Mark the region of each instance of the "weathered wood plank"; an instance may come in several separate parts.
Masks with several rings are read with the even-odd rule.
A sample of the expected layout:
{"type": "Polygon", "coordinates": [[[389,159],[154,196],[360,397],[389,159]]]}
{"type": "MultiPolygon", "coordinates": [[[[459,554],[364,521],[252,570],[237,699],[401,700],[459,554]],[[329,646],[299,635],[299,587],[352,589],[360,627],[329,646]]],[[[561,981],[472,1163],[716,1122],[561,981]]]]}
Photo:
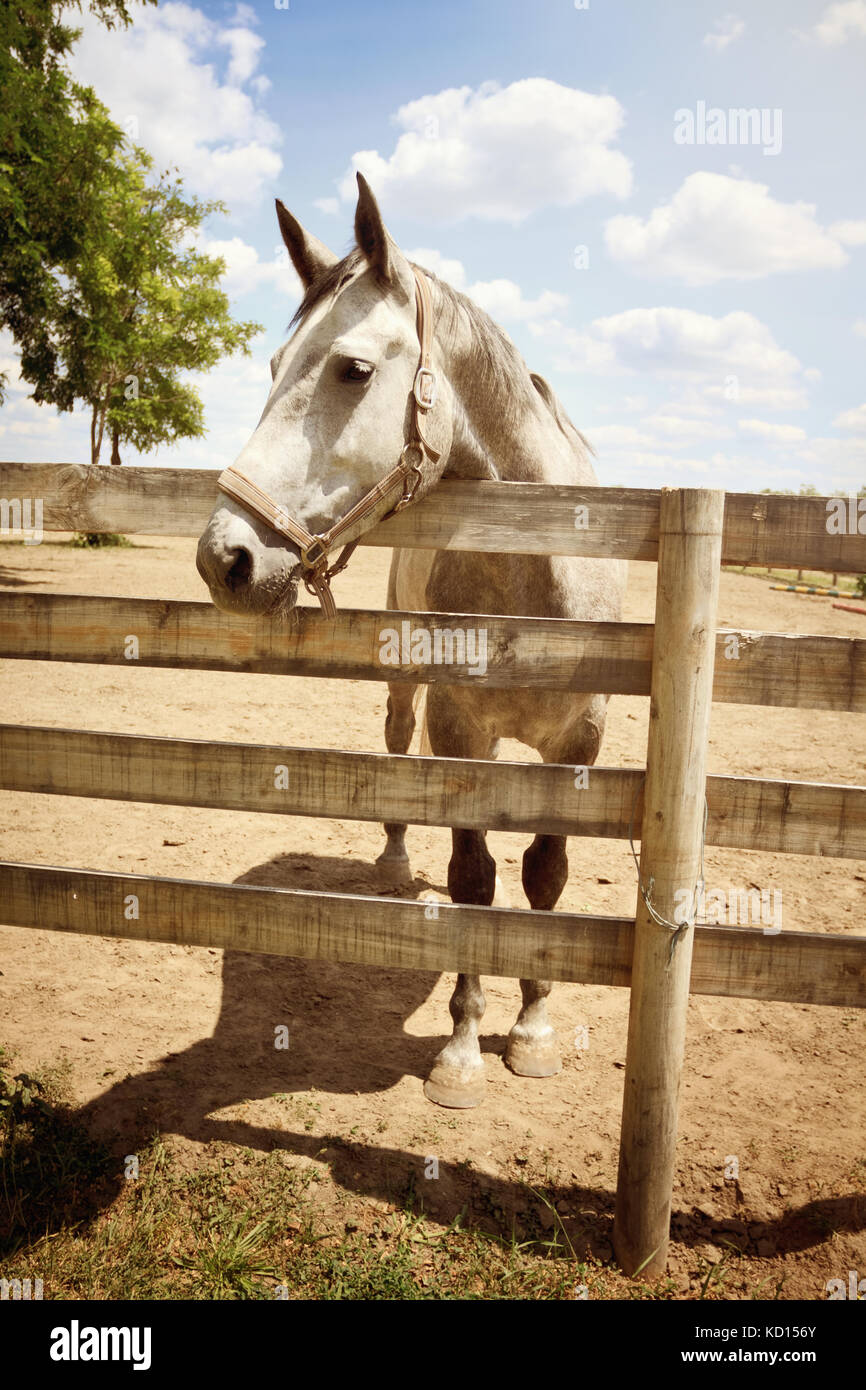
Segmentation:
{"type": "MultiPolygon", "coordinates": [[[[386,521],[363,537],[361,544],[521,553],[551,553],[651,560],[657,557],[659,492],[653,489],[595,488],[443,479],[425,501],[386,521]]],[[[217,499],[217,470],[91,466],[73,464],[0,462],[0,499],[41,498],[45,530],[117,531],[128,534],[199,536],[217,499]]],[[[836,535],[828,531],[827,499],[728,493],[722,549],[723,563],[795,566],[849,574],[866,572],[866,535],[855,532],[836,535]]]]}
{"type": "MultiPolygon", "coordinates": [[[[637,695],[649,694],[653,635],[652,624],[587,622],[468,614],[434,614],[341,610],[332,621],[313,608],[298,609],[294,627],[263,619],[240,619],[202,603],[53,594],[0,593],[0,657],[348,678],[473,685],[495,689],[514,686],[637,695]],[[476,657],[461,664],[431,660],[414,666],[383,664],[383,632],[402,633],[404,623],[408,632],[477,634],[486,643],[485,670],[476,657]]],[[[866,639],[720,631],[716,640],[717,662],[713,693],[714,701],[866,712],[866,639]]]]}
{"type": "MultiPolygon", "coordinates": [[[[304,816],[627,839],[632,821],[635,840],[641,835],[643,769],[590,768],[585,788],[571,766],[451,759],[288,747],[279,745],[224,743],[0,724],[0,787],[7,790],[304,816]]],[[[866,860],[866,787],[712,776],[707,779],[708,845],[866,860]]]]}
{"type": "Polygon", "coordinates": [[[297,609],[296,626],[263,619],[244,619],[222,613],[209,603],[104,598],[72,595],[0,593],[0,656],[37,659],[333,677],[469,684],[499,688],[517,685],[585,691],[608,690],[636,694],[648,691],[652,652],[652,626],[490,616],[377,612],[343,609],[331,620],[312,607],[297,609]],[[383,664],[383,632],[394,631],[402,636],[404,622],[407,631],[479,633],[486,642],[486,671],[479,664],[431,661],[416,666],[383,664]]]}
{"type": "MultiPolygon", "coordinates": [[[[437,904],[426,902],[158,878],[0,862],[0,924],[396,968],[449,971],[622,986],[630,983],[634,922],[621,918],[437,904]],[[131,896],[137,900],[138,917],[129,918],[131,896]]],[[[866,939],[805,933],[766,934],[755,928],[706,927],[697,929],[691,983],[693,993],[851,1007],[866,1007],[866,939]]]]}

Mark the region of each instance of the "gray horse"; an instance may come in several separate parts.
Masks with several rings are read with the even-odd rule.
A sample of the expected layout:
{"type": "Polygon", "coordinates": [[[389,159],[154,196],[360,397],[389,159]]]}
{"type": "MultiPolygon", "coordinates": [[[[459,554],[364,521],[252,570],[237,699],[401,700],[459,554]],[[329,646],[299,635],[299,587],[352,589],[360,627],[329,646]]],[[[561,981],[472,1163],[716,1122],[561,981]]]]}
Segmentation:
{"type": "MultiPolygon", "coordinates": [[[[281,232],[305,291],[290,338],[271,360],[273,383],[261,420],[234,467],[305,534],[320,535],[370,493],[404,451],[417,406],[418,333],[416,272],[386,231],[374,196],[360,174],[354,249],[340,260],[277,203],[281,232]]],[[[412,505],[442,477],[588,485],[596,484],[588,447],[543,379],[529,371],[508,336],[465,296],[425,271],[432,321],[431,371],[439,388],[432,406],[423,398],[423,439],[412,505]]],[[[401,549],[393,556],[387,596],[390,609],[614,621],[619,619],[627,566],[613,560],[401,549]]],[[[500,738],[513,738],[538,751],[545,762],[587,767],[597,759],[604,728],[607,696],[434,683],[427,689],[426,732],[434,756],[494,759],[500,738]]],[[[302,540],[274,530],[262,510],[225,495],[217,505],[199,542],[197,565],[218,607],[235,613],[281,615],[294,610],[300,579],[308,575],[302,540]]],[[[477,1034],[486,1003],[478,976],[459,975],[450,1006],[454,1033],[436,1059],[424,1090],[431,1100],[455,1108],[476,1105],[483,1097],[484,1067],[477,1034]]],[[[505,1061],[517,1074],[543,1078],[561,1070],[556,1036],[546,1014],[550,982],[521,979],[523,1006],[509,1035],[505,1061]]],[[[456,903],[490,905],[499,894],[495,863],[480,830],[454,829],[447,888],[456,903]]],[[[567,881],[566,840],[562,835],[537,835],[523,856],[522,882],[532,908],[553,910],[567,881]]],[[[415,728],[415,684],[390,682],[385,742],[392,753],[406,753],[415,728]]],[[[410,877],[404,825],[390,824],[381,864],[393,880],[410,877]]],[[[372,497],[361,530],[394,508],[394,493],[372,497]]]]}

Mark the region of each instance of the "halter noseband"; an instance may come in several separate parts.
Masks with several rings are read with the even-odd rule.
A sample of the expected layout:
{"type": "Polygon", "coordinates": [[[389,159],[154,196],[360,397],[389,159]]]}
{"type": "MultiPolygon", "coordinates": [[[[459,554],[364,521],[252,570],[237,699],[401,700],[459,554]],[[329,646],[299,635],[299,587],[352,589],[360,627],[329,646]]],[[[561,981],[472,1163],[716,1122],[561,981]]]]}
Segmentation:
{"type": "Polygon", "coordinates": [[[426,456],[434,463],[441,457],[425,437],[421,428],[421,417],[436,403],[437,381],[431,366],[432,330],[432,305],[429,282],[424,274],[413,266],[416,288],[417,329],[420,345],[420,358],[413,384],[412,431],[401,452],[398,464],[325,532],[315,535],[293,518],[262,489],[232,465],[219,475],[218,488],[299,547],[305,587],[316,595],[326,616],[335,617],[336,607],[330,587],[330,580],[345,568],[366,527],[362,524],[383,498],[402,484],[401,497],[383,516],[399,512],[411,502],[422,476],[421,469],[426,456]],[[333,565],[328,565],[328,553],[349,530],[355,533],[333,565]]]}

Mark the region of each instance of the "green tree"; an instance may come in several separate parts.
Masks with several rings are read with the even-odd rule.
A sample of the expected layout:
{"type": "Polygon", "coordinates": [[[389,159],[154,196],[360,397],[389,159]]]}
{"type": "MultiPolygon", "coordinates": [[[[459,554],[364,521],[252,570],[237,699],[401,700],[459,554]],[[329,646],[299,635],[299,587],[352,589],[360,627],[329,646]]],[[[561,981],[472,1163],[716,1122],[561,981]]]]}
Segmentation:
{"type": "MultiPolygon", "coordinates": [[[[95,199],[111,174],[114,157],[123,144],[123,134],[90,89],[74,82],[63,65],[79,32],[60,20],[64,7],[55,0],[5,0],[0,9],[0,319],[0,325],[10,329],[22,354],[22,371],[28,381],[49,376],[54,364],[49,330],[55,306],[58,277],[70,273],[77,260],[95,199]]],[[[91,0],[90,9],[110,28],[131,21],[125,0],[91,0]]],[[[0,377],[0,400],[2,404],[4,380],[0,377]]]]}
{"type": "MultiPolygon", "coordinates": [[[[0,17],[0,324],[11,331],[21,354],[21,376],[34,387],[33,398],[67,412],[80,400],[91,409],[91,461],[98,461],[106,432],[112,441],[112,462],[120,462],[120,444],[125,441],[140,449],[204,433],[202,402],[193,387],[180,381],[183,370],[208,370],[227,352],[247,351],[259,324],[233,321],[218,283],[225,263],[194,249],[201,219],[224,206],[183,197],[181,181],[166,174],[152,182],[152,163],[143,150],[128,150],[125,137],[92,90],[74,82],[63,65],[79,32],[61,22],[62,6],[53,0],[4,0],[0,17]]],[[[126,0],[90,0],[90,9],[109,26],[130,23],[126,0]]]]}
{"type": "Polygon", "coordinates": [[[195,241],[203,217],[225,209],[221,203],[182,196],[182,181],[167,174],[151,181],[152,162],[144,151],[139,150],[116,160],[110,186],[103,189],[83,239],[73,278],[56,289],[52,335],[53,372],[37,381],[34,399],[68,410],[75,399],[87,403],[91,417],[91,462],[98,463],[105,435],[111,438],[111,463],[120,463],[120,445],[125,442],[141,451],[205,432],[203,408],[196,388],[180,379],[183,372],[208,370],[226,354],[249,351],[249,342],[262,325],[231,319],[227,295],[218,286],[226,264],[196,248],[195,241]]]}

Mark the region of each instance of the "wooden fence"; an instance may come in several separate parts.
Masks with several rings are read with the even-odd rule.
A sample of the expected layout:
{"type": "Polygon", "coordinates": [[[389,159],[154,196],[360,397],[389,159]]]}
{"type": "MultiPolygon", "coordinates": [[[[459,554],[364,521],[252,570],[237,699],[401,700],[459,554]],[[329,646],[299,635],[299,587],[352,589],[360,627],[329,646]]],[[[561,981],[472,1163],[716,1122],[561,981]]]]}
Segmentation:
{"type": "MultiPolygon", "coordinates": [[[[487,616],[488,666],[483,676],[460,665],[383,666],[378,633],[405,620],[429,630],[477,627],[478,615],[342,611],[330,622],[315,609],[301,609],[298,629],[226,616],[209,604],[0,592],[0,658],[128,664],[126,637],[137,635],[136,665],[548,688],[651,695],[647,770],[593,768],[586,788],[577,790],[572,768],[157,738],[0,724],[0,787],[8,790],[299,815],[623,838],[641,839],[640,890],[634,919],[440,904],[434,921],[423,902],[250,887],[0,862],[0,919],[14,925],[386,966],[632,986],[615,1237],[616,1254],[626,1272],[658,1273],[666,1260],[687,997],[690,992],[852,1007],[866,1005],[866,938],[709,926],[670,931],[676,892],[697,879],[707,792],[706,844],[778,852],[866,859],[866,788],[704,774],[710,702],[866,711],[866,640],[714,629],[720,562],[866,573],[866,537],[828,530],[826,499],[721,493],[695,489],[600,489],[443,481],[426,501],[375,527],[362,544],[598,556],[658,561],[656,623],[598,623],[487,616]],[[275,764],[289,767],[286,790],[273,788],[275,764]],[[122,906],[131,893],[139,899],[138,918],[127,919],[122,906]]],[[[0,503],[40,500],[42,528],[185,536],[201,534],[217,496],[215,471],[0,463],[0,503]]]]}

